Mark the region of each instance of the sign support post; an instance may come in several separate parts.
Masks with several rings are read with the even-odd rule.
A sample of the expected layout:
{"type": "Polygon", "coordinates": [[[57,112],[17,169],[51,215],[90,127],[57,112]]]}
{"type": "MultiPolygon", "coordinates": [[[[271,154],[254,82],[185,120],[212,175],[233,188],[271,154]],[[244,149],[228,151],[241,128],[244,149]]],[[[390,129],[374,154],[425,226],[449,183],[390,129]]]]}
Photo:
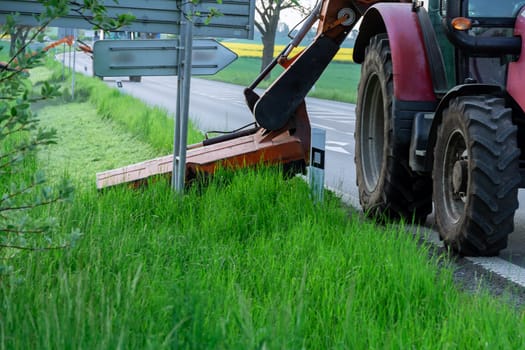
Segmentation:
{"type": "Polygon", "coordinates": [[[73,49],[73,64],[72,66],[73,68],[71,72],[72,76],[71,96],[72,100],[74,100],[75,96],[75,80],[76,68],[75,70],[76,62],[76,52],[77,34],[77,29],[73,29],[73,42],[71,46],[70,47],[70,51],[72,45],[73,49]]]}
{"type": "Polygon", "coordinates": [[[62,64],[62,81],[65,81],[65,66],[66,52],[66,48],[65,43],[63,43],[63,47],[62,64]]]}
{"type": "Polygon", "coordinates": [[[189,106],[192,59],[193,25],[192,21],[186,17],[193,10],[193,6],[189,2],[185,4],[182,15],[184,19],[181,23],[181,33],[180,40],[182,48],[183,46],[181,61],[182,68],[178,76],[177,103],[174,138],[174,146],[172,182],[172,186],[177,192],[182,194],[184,190],[186,159],[186,153],[189,106]]]}
{"type": "MultiPolygon", "coordinates": [[[[176,51],[178,66],[179,70],[177,76],[177,91],[176,106],[174,118],[173,152],[172,171],[171,185],[173,190],[175,190],[178,188],[179,178],[179,165],[180,141],[179,143],[181,126],[180,119],[182,98],[181,94],[182,88],[182,81],[180,78],[180,67],[182,63],[184,54],[183,43],[179,36],[179,46],[176,51]]],[[[181,25],[182,28],[182,22],[181,25]]]]}

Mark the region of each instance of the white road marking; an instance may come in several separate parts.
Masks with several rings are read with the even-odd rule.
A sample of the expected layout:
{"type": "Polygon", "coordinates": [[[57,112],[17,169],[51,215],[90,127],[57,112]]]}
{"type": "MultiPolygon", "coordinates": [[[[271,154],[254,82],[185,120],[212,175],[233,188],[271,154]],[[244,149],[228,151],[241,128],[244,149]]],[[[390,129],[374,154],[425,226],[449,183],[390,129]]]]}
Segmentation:
{"type": "Polygon", "coordinates": [[[331,127],[326,126],[321,124],[310,122],[311,126],[313,126],[321,128],[325,130],[336,131],[336,129],[331,127]]]}
{"type": "Polygon", "coordinates": [[[327,151],[330,151],[349,155],[350,153],[345,147],[349,145],[350,144],[346,142],[334,141],[326,141],[326,145],[325,147],[327,151]]]}
{"type": "Polygon", "coordinates": [[[329,114],[323,112],[315,111],[308,110],[308,115],[312,118],[323,120],[327,120],[333,122],[345,124],[348,124],[355,123],[355,119],[347,116],[343,116],[339,113],[329,114]]]}
{"type": "Polygon", "coordinates": [[[318,110],[311,108],[313,109],[308,109],[308,113],[311,115],[316,115],[323,118],[340,119],[354,119],[339,112],[337,111],[333,112],[335,111],[318,110]]]}
{"type": "Polygon", "coordinates": [[[342,147],[338,146],[326,146],[326,150],[334,152],[346,154],[350,154],[350,152],[349,152],[342,147]]]}
{"type": "Polygon", "coordinates": [[[328,141],[325,143],[330,144],[341,146],[344,147],[342,146],[346,146],[350,143],[347,142],[333,141],[332,141],[328,141]]]}
{"type": "Polygon", "coordinates": [[[522,287],[525,287],[525,269],[517,265],[511,263],[498,257],[485,258],[483,257],[467,257],[466,259],[477,265],[482,267],[487,270],[494,273],[519,285],[522,287]]]}
{"type": "MultiPolygon", "coordinates": [[[[464,257],[474,264],[480,266],[486,270],[515,283],[525,288],[525,269],[519,266],[498,257],[464,257]]],[[[429,229],[425,237],[427,241],[439,247],[444,247],[443,242],[439,239],[439,235],[436,231],[429,229]]]]}

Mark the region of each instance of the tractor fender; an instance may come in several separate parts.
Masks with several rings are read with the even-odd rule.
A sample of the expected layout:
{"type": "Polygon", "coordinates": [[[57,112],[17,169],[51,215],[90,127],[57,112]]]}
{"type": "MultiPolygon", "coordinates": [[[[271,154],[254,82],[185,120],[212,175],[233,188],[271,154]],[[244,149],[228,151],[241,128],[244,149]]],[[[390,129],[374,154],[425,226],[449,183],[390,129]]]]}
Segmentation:
{"type": "Polygon", "coordinates": [[[426,149],[425,168],[428,172],[432,170],[434,148],[436,143],[438,126],[442,123],[444,109],[447,108],[451,100],[460,96],[490,95],[503,97],[505,93],[500,86],[487,84],[462,84],[454,87],[442,98],[438,105],[434,115],[428,136],[427,146],[426,149]]]}
{"type": "MultiPolygon", "coordinates": [[[[508,92],[521,108],[525,112],[525,89],[523,89],[523,83],[525,80],[525,55],[521,54],[517,61],[509,63],[507,77],[507,86],[508,92]]],[[[515,25],[514,34],[516,36],[522,38],[521,43],[521,52],[525,54],[525,6],[517,16],[515,25]]]]}
{"type": "Polygon", "coordinates": [[[435,101],[436,97],[433,88],[430,68],[428,62],[424,42],[423,31],[417,17],[416,12],[412,10],[412,3],[378,3],[368,9],[364,14],[359,33],[354,46],[353,59],[355,63],[362,63],[365,56],[365,50],[371,37],[381,33],[387,33],[391,50],[393,69],[395,99],[402,101],[435,101]]]}

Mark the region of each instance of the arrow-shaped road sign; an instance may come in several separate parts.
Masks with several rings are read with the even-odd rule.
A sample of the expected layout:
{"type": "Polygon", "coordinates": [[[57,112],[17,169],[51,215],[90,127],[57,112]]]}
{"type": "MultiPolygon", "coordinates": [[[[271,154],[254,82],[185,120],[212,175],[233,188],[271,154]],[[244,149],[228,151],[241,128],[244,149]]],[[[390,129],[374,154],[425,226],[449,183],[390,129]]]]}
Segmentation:
{"type": "MultiPolygon", "coordinates": [[[[181,48],[178,40],[103,40],[95,42],[93,47],[94,71],[95,75],[104,77],[127,76],[167,76],[179,74],[180,65],[178,52],[181,48]]],[[[192,75],[213,75],[237,59],[237,55],[232,51],[213,39],[194,39],[192,47],[192,75]]]]}

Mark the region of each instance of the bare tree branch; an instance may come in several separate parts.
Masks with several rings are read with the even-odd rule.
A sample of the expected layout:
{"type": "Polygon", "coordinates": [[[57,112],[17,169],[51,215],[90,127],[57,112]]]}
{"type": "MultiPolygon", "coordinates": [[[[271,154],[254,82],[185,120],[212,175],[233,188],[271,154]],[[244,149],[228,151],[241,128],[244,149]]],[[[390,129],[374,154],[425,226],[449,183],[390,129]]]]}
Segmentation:
{"type": "Polygon", "coordinates": [[[292,0],[257,0],[256,13],[257,15],[255,25],[261,34],[262,36],[263,50],[261,66],[261,71],[273,60],[273,56],[275,44],[275,39],[281,13],[283,10],[298,9],[302,8],[298,1],[292,0]]]}

